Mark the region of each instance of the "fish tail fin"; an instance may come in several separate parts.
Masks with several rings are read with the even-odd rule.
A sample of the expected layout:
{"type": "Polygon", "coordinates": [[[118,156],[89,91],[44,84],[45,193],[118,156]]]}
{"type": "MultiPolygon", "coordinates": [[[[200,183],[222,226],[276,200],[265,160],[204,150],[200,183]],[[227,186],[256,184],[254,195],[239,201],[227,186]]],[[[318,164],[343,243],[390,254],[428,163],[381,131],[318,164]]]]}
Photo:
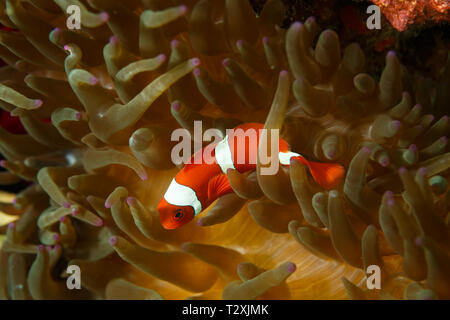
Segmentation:
{"type": "Polygon", "coordinates": [[[304,159],[297,159],[302,163],[308,167],[312,176],[317,183],[324,188],[328,190],[335,188],[341,181],[344,175],[345,170],[342,165],[333,163],[323,163],[311,161],[308,161],[302,157],[304,159]]]}

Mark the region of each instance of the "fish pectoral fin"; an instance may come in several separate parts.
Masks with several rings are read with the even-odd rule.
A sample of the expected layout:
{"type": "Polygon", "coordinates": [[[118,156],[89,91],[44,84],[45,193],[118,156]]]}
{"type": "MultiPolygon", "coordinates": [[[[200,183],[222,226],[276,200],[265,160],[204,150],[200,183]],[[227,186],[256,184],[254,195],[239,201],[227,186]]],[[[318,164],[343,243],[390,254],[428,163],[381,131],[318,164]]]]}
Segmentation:
{"type": "Polygon", "coordinates": [[[213,201],[223,195],[233,192],[233,191],[229,183],[227,175],[222,173],[213,177],[209,182],[208,185],[208,200],[209,198],[212,202],[213,201]]]}
{"type": "Polygon", "coordinates": [[[341,181],[344,175],[345,171],[343,166],[339,164],[331,163],[323,163],[311,161],[307,161],[306,165],[307,165],[309,169],[312,176],[316,182],[324,188],[328,190],[335,188],[341,181]]]}

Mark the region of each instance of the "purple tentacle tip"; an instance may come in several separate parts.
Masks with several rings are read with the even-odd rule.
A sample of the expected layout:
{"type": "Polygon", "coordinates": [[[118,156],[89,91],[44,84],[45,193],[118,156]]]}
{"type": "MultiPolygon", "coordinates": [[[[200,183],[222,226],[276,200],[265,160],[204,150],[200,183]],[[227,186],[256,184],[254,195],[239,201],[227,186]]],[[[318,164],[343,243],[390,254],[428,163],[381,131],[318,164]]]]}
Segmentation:
{"type": "Polygon", "coordinates": [[[388,191],[385,193],[386,199],[387,197],[387,202],[388,206],[393,206],[395,204],[395,200],[393,199],[393,195],[392,191],[388,191]]]}
{"type": "Polygon", "coordinates": [[[389,159],[385,157],[386,158],[382,158],[380,161],[380,163],[383,167],[387,167],[390,163],[389,159]]]}
{"type": "Polygon", "coordinates": [[[134,198],[132,197],[128,197],[126,200],[126,201],[129,206],[133,206],[134,202],[134,198]]]}
{"type": "Polygon", "coordinates": [[[371,153],[371,149],[368,147],[366,146],[362,148],[362,151],[367,154],[370,154],[371,153]]]}
{"type": "Polygon", "coordinates": [[[396,56],[396,54],[394,50],[390,50],[387,54],[387,57],[392,58],[396,56]]]}
{"type": "Polygon", "coordinates": [[[44,248],[44,245],[38,245],[37,248],[39,252],[42,252],[44,248]]]}
{"type": "Polygon", "coordinates": [[[67,209],[71,207],[69,206],[71,206],[69,202],[64,202],[63,205],[63,207],[67,209]]]}
{"type": "Polygon", "coordinates": [[[290,263],[287,267],[287,269],[289,273],[293,273],[296,269],[296,265],[294,263],[290,263]]]}
{"type": "Polygon", "coordinates": [[[287,70],[283,70],[280,72],[280,76],[284,76],[282,77],[287,76],[289,75],[289,73],[287,70]]]}
{"type": "Polygon", "coordinates": [[[61,245],[60,244],[56,244],[53,248],[55,250],[60,250],[61,249],[61,245]]]}
{"type": "Polygon", "coordinates": [[[402,168],[399,168],[398,173],[401,174],[405,174],[407,171],[408,170],[404,167],[400,167],[402,168]]]}
{"type": "Polygon", "coordinates": [[[231,63],[231,59],[227,58],[222,61],[222,65],[225,67],[229,67],[231,63]]]}
{"type": "Polygon", "coordinates": [[[180,43],[178,40],[175,39],[171,41],[171,48],[173,49],[178,47],[180,43]]]}
{"type": "Polygon", "coordinates": [[[264,36],[262,40],[263,44],[268,44],[269,42],[269,37],[265,36],[265,38],[264,36]]]}
{"type": "Polygon", "coordinates": [[[203,218],[201,218],[197,221],[197,225],[199,226],[203,226],[203,218]]]}
{"type": "Polygon", "coordinates": [[[412,153],[413,152],[417,151],[417,146],[415,144],[411,144],[409,147],[409,149],[412,153]]]}
{"type": "Polygon", "coordinates": [[[237,40],[236,42],[236,46],[239,47],[243,46],[243,40],[239,39],[241,40],[237,40]]]}
{"type": "Polygon", "coordinates": [[[200,59],[198,58],[193,58],[192,60],[192,64],[194,67],[198,67],[201,63],[200,59]]]}
{"type": "Polygon", "coordinates": [[[392,127],[395,129],[399,129],[401,125],[401,122],[398,120],[394,120],[392,123],[392,127]]]}
{"type": "Polygon", "coordinates": [[[166,61],[167,56],[164,54],[160,54],[159,56],[158,54],[158,59],[162,62],[166,61]]]}
{"type": "Polygon", "coordinates": [[[66,221],[66,216],[63,216],[59,218],[59,221],[63,223],[66,221]]]}
{"type": "Polygon", "coordinates": [[[42,106],[43,105],[43,101],[39,99],[35,99],[37,100],[34,100],[34,106],[37,108],[42,106]]]}
{"type": "Polygon", "coordinates": [[[415,244],[418,246],[423,246],[423,238],[421,237],[416,237],[415,240],[415,244]]]}
{"type": "Polygon", "coordinates": [[[60,239],[60,235],[58,234],[54,234],[52,237],[54,241],[59,241],[60,239]]]}
{"type": "Polygon", "coordinates": [[[88,80],[89,82],[89,84],[93,85],[97,85],[99,81],[98,78],[94,77],[92,77],[88,80]]]}
{"type": "Polygon", "coordinates": [[[6,165],[6,161],[4,160],[0,160],[0,167],[5,167],[6,165]]]}
{"type": "Polygon", "coordinates": [[[82,120],[81,119],[81,115],[82,116],[80,112],[76,112],[75,115],[75,119],[78,121],[82,120]]]}
{"type": "Polygon", "coordinates": [[[299,84],[303,85],[305,84],[304,79],[302,76],[298,76],[295,81],[296,82],[300,83],[299,84]]]}
{"type": "Polygon", "coordinates": [[[418,172],[419,172],[420,175],[425,176],[426,176],[428,172],[427,168],[423,167],[421,167],[418,172]]]}
{"type": "Polygon", "coordinates": [[[98,217],[96,224],[97,227],[102,227],[104,223],[103,219],[99,218],[98,217]]]}
{"type": "Polygon", "coordinates": [[[330,159],[334,159],[336,155],[336,152],[332,150],[327,152],[327,157],[330,159]]]}
{"type": "Polygon", "coordinates": [[[15,227],[15,223],[13,222],[12,222],[8,224],[8,229],[10,229],[10,230],[14,228],[15,227]]]}
{"type": "Polygon", "coordinates": [[[195,68],[193,71],[193,73],[195,77],[199,77],[201,73],[201,70],[199,68],[195,68]]]}
{"type": "Polygon", "coordinates": [[[111,236],[109,239],[109,241],[110,245],[115,246],[117,244],[118,240],[117,236],[111,236]]]}
{"type": "Polygon", "coordinates": [[[181,5],[180,4],[179,9],[180,14],[184,14],[186,13],[188,9],[186,5],[181,5]]]}
{"type": "Polygon", "coordinates": [[[116,45],[120,42],[119,41],[118,37],[113,35],[113,37],[112,35],[109,39],[110,44],[115,45],[116,45]]]}
{"type": "Polygon", "coordinates": [[[106,12],[101,12],[99,15],[101,20],[104,22],[107,22],[108,21],[110,17],[108,13],[106,12]]]}
{"type": "Polygon", "coordinates": [[[175,111],[179,111],[181,107],[181,104],[179,102],[176,102],[172,103],[172,109],[175,111]]]}
{"type": "Polygon", "coordinates": [[[294,29],[298,29],[297,30],[301,28],[302,24],[301,22],[297,21],[298,22],[294,22],[291,27],[294,29]]]}
{"type": "Polygon", "coordinates": [[[111,209],[112,204],[110,202],[106,201],[105,200],[105,205],[104,203],[105,208],[109,209],[110,207],[111,209]]]}

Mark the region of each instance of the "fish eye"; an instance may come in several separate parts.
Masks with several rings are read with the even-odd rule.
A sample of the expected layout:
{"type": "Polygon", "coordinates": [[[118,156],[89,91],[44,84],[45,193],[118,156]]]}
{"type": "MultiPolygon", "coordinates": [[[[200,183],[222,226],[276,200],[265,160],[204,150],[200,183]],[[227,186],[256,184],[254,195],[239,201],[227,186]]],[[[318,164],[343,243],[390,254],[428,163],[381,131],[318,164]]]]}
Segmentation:
{"type": "Polygon", "coordinates": [[[181,209],[177,209],[175,212],[174,216],[174,220],[177,221],[181,220],[183,218],[183,214],[184,215],[182,210],[181,209]]]}

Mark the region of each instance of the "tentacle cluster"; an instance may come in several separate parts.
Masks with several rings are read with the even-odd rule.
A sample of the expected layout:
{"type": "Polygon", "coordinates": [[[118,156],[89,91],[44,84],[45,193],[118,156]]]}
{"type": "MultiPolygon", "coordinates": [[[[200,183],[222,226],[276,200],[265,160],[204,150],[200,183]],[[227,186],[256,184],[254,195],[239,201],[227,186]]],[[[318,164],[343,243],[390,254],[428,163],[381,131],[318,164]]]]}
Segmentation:
{"type": "Polygon", "coordinates": [[[77,299],[96,298],[119,299],[306,299],[323,298],[388,299],[450,299],[450,214],[448,119],[450,58],[438,84],[417,81],[406,73],[394,52],[389,52],[379,82],[364,72],[365,57],[356,43],[341,49],[337,34],[331,30],[320,32],[314,18],[292,24],[287,31],[278,27],[284,15],[280,0],[270,0],[257,18],[247,1],[173,0],[60,0],[50,1],[0,0],[0,22],[19,31],[0,33],[0,56],[8,65],[0,69],[0,108],[20,118],[29,135],[17,135],[0,130],[0,151],[6,159],[0,164],[9,171],[0,173],[0,184],[12,184],[23,178],[32,184],[12,199],[1,198],[0,209],[14,221],[0,227],[4,239],[0,253],[0,297],[4,299],[77,299]],[[182,127],[192,132],[196,120],[202,121],[203,128],[229,129],[242,122],[261,121],[269,129],[279,129],[294,151],[318,161],[342,163],[346,169],[345,181],[334,190],[324,190],[314,183],[306,169],[298,162],[270,177],[261,173],[265,166],[259,160],[256,172],[244,175],[230,169],[226,174],[235,193],[222,197],[193,223],[172,231],[162,229],[155,207],[178,169],[170,160],[172,130],[182,127]],[[82,10],[81,30],[72,31],[65,28],[65,8],[74,3],[82,10]],[[364,271],[371,265],[378,265],[382,272],[382,290],[367,290],[364,271]],[[68,265],[78,265],[82,271],[82,290],[67,290],[68,265]]]}

